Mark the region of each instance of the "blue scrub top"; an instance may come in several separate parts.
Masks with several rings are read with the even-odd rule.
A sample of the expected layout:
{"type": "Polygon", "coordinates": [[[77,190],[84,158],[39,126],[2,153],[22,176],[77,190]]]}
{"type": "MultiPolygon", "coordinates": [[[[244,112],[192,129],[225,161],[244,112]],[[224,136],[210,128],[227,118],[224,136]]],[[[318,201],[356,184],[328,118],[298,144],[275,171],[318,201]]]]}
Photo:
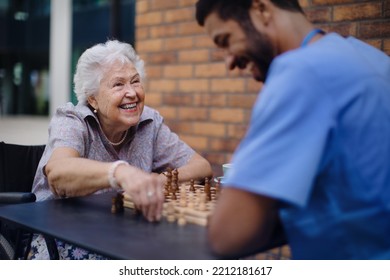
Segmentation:
{"type": "Polygon", "coordinates": [[[390,60],[388,56],[374,48],[352,37],[346,39],[336,34],[328,34],[313,44],[282,54],[273,61],[264,86],[253,109],[249,130],[233,156],[233,168],[225,180],[224,184],[277,199],[281,202],[280,214],[294,259],[390,259],[390,60]]]}

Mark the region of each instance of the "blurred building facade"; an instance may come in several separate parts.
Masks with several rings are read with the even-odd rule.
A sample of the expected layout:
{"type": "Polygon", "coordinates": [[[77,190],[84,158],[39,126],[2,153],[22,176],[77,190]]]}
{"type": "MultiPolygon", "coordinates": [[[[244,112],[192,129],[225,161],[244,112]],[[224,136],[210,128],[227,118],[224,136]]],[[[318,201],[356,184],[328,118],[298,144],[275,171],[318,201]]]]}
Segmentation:
{"type": "Polygon", "coordinates": [[[116,38],[134,44],[134,29],[135,1],[131,0],[0,0],[0,24],[1,28],[0,37],[0,113],[7,116],[11,115],[48,116],[59,105],[65,101],[75,101],[72,89],[72,77],[75,64],[82,51],[94,44],[102,42],[109,38],[116,38]],[[57,80],[52,78],[58,76],[57,80]]]}
{"type": "MultiPolygon", "coordinates": [[[[116,38],[133,44],[146,65],[147,78],[146,85],[146,103],[160,111],[168,125],[188,143],[211,162],[216,175],[221,175],[221,164],[229,161],[234,150],[244,135],[251,115],[251,109],[262,85],[239,71],[228,72],[223,61],[223,54],[217,50],[203,29],[198,26],[194,18],[196,0],[7,0],[0,0],[0,111],[0,141],[9,135],[1,124],[8,118],[13,118],[12,126],[23,116],[48,119],[57,106],[67,101],[76,102],[72,89],[72,78],[76,61],[83,50],[95,43],[103,42],[108,38],[116,38]]],[[[343,35],[353,35],[390,55],[390,0],[300,0],[309,19],[326,31],[335,31],[343,35]]],[[[29,135],[35,133],[34,126],[26,127],[21,120],[21,130],[28,130],[29,135]]]]}
{"type": "Polygon", "coordinates": [[[69,101],[77,103],[72,87],[72,78],[78,58],[85,49],[97,43],[103,42],[109,38],[114,38],[134,44],[135,30],[134,26],[135,18],[135,0],[0,0],[0,140],[19,143],[41,143],[47,139],[47,127],[50,117],[58,106],[69,101]]]}
{"type": "MultiPolygon", "coordinates": [[[[210,161],[217,176],[222,173],[221,164],[229,161],[234,150],[246,132],[253,104],[262,85],[236,70],[232,72],[227,71],[223,59],[223,53],[218,50],[202,28],[198,26],[194,18],[196,0],[136,0],[136,44],[138,53],[146,61],[148,78],[146,101],[162,113],[166,121],[182,138],[210,161]]],[[[351,35],[363,40],[390,55],[390,0],[299,0],[307,16],[315,25],[329,32],[334,31],[346,36],[351,35]]]]}

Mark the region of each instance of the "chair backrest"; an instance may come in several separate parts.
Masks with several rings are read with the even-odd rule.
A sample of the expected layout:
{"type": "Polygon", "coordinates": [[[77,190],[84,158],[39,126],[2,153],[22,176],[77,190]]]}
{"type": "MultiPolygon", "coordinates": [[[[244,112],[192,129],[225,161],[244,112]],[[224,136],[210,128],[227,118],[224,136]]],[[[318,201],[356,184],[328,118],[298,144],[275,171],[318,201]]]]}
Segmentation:
{"type": "Polygon", "coordinates": [[[37,168],[45,148],[45,145],[23,145],[0,142],[0,192],[30,192],[37,168]]]}

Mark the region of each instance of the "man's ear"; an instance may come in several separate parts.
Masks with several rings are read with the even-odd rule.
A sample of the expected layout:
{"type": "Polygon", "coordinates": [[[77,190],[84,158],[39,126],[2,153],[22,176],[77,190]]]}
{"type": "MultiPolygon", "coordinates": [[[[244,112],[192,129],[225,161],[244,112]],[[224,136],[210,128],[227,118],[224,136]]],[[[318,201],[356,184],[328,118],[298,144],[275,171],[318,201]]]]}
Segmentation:
{"type": "Polygon", "coordinates": [[[271,19],[271,14],[272,8],[271,10],[272,3],[268,0],[252,0],[252,5],[251,9],[257,19],[259,19],[265,26],[268,25],[271,19]]]}

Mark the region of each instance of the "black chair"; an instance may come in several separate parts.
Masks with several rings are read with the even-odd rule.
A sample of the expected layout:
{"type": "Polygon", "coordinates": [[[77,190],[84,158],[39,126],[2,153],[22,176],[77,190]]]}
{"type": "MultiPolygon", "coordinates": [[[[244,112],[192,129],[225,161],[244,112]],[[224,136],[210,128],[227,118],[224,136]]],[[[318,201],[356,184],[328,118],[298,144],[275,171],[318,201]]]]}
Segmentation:
{"type": "MultiPolygon", "coordinates": [[[[10,204],[35,202],[36,198],[31,191],[33,182],[38,165],[44,151],[46,145],[22,145],[0,142],[0,212],[2,205],[10,204]]],[[[33,233],[26,231],[11,224],[0,221],[0,259],[26,259],[33,233]]],[[[58,259],[58,253],[53,239],[46,239],[51,258],[58,259]]]]}

